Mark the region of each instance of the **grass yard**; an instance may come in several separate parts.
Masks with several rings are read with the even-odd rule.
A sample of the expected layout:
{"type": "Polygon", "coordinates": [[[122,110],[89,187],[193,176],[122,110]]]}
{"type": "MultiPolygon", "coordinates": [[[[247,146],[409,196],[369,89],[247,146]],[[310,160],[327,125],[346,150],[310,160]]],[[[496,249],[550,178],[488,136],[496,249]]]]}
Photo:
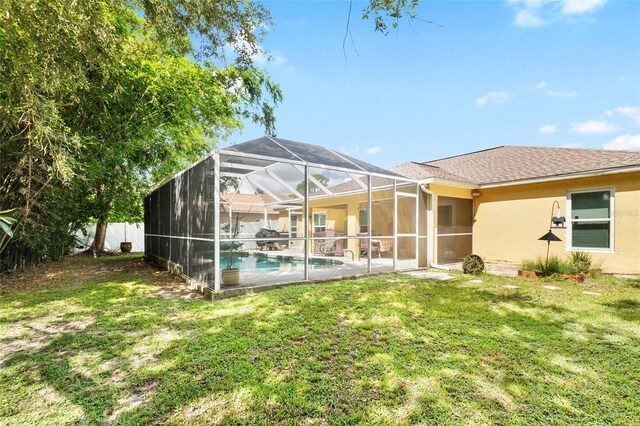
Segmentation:
{"type": "Polygon", "coordinates": [[[484,276],[481,283],[471,283],[469,276],[457,275],[454,281],[436,282],[395,274],[341,282],[297,286],[215,303],[187,297],[179,281],[143,263],[135,255],[107,258],[76,257],[0,282],[0,421],[1,425],[122,424],[351,424],[359,423],[442,424],[638,424],[640,417],[640,281],[605,278],[589,284],[484,276]],[[543,289],[543,285],[559,286],[560,290],[543,289]]]}

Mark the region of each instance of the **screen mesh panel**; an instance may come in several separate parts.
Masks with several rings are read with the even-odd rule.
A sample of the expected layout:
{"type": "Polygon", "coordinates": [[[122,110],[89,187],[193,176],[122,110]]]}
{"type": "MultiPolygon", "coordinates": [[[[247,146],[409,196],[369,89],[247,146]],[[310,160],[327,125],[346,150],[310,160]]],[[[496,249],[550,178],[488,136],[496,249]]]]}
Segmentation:
{"type": "Polygon", "coordinates": [[[158,209],[159,207],[158,216],[158,234],[167,236],[171,235],[170,229],[171,221],[171,186],[172,180],[159,188],[158,193],[158,209]]]}
{"type": "Polygon", "coordinates": [[[212,239],[214,236],[214,227],[213,194],[214,190],[213,173],[213,158],[208,158],[198,164],[189,171],[189,205],[190,211],[189,236],[197,238],[207,238],[212,239]]]}
{"type": "Polygon", "coordinates": [[[187,229],[189,212],[188,203],[189,199],[188,194],[188,174],[181,174],[173,180],[172,190],[171,211],[171,235],[184,237],[188,236],[188,227],[187,229]]]}
{"type": "Polygon", "coordinates": [[[398,261],[416,259],[419,247],[417,241],[416,197],[398,199],[398,218],[394,218],[394,181],[399,190],[413,194],[417,193],[416,184],[385,170],[326,148],[278,138],[264,137],[230,147],[211,155],[157,188],[144,199],[145,229],[145,250],[147,257],[162,266],[170,263],[181,266],[182,273],[210,287],[214,284],[216,251],[219,246],[221,269],[228,263],[242,270],[241,286],[249,276],[258,283],[295,281],[305,279],[304,258],[305,246],[309,254],[308,272],[316,278],[345,276],[357,272],[393,270],[398,261]],[[215,158],[220,158],[220,200],[215,199],[215,158]],[[368,188],[372,190],[371,221],[368,217],[368,188]],[[230,240],[243,243],[240,249],[228,248],[230,240]],[[394,226],[397,222],[398,233],[406,235],[395,241],[394,226]],[[308,191],[309,211],[305,213],[305,191],[308,191]],[[220,229],[220,242],[215,242],[216,226],[220,229]],[[309,169],[310,182],[305,182],[305,167],[309,169]],[[234,250],[240,253],[237,262],[232,262],[234,250]],[[372,237],[370,243],[365,241],[369,231],[372,237]],[[267,231],[271,234],[263,238],[259,234],[267,231]],[[214,212],[219,200],[220,212],[214,212]],[[304,241],[305,229],[310,240],[304,241]],[[394,260],[394,250],[400,257],[394,260]],[[369,265],[368,256],[370,252],[372,260],[369,265]],[[214,222],[219,213],[219,223],[214,222]]]}
{"type": "Polygon", "coordinates": [[[150,205],[149,212],[150,210],[149,221],[149,228],[148,234],[158,234],[158,216],[159,212],[158,199],[158,192],[157,190],[151,193],[149,197],[150,201],[150,205]]]}
{"type": "Polygon", "coordinates": [[[178,175],[155,190],[145,198],[144,206],[146,235],[145,240],[145,253],[153,261],[160,264],[169,261],[182,266],[182,273],[203,283],[213,282],[214,222],[214,180],[214,159],[209,157],[183,173],[178,175]],[[198,239],[208,239],[212,241],[190,241],[191,236],[198,239]]]}

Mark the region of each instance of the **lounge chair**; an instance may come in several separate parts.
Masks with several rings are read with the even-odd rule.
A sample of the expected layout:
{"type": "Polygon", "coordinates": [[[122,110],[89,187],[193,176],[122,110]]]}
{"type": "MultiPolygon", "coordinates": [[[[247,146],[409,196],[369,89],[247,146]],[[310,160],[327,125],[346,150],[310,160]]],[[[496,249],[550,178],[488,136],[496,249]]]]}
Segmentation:
{"type": "MultiPolygon", "coordinates": [[[[267,228],[262,228],[255,234],[255,238],[280,238],[280,233],[275,230],[267,228]]],[[[270,250],[278,250],[280,245],[278,241],[256,241],[258,247],[260,251],[265,249],[270,250]]]]}

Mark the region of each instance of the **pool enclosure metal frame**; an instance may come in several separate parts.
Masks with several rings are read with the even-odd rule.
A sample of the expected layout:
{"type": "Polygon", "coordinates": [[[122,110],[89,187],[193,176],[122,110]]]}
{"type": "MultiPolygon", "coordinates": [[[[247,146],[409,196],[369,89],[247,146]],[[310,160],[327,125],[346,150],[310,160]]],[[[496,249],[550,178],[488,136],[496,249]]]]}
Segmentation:
{"type": "MultiPolygon", "coordinates": [[[[419,226],[419,202],[421,193],[418,181],[396,174],[334,151],[328,148],[265,136],[255,140],[213,151],[196,163],[159,185],[145,199],[145,222],[153,219],[153,207],[159,208],[156,227],[160,225],[161,206],[151,206],[151,197],[165,185],[171,183],[171,200],[175,201],[175,183],[177,179],[207,160],[213,160],[213,238],[204,238],[189,236],[173,235],[173,225],[168,225],[169,233],[147,233],[149,228],[145,226],[145,238],[155,238],[184,239],[194,241],[205,241],[214,243],[213,259],[214,275],[212,291],[221,291],[221,260],[220,243],[238,241],[232,234],[232,206],[242,184],[246,182],[274,200],[254,205],[262,207],[266,219],[268,206],[284,206],[290,210],[302,210],[304,221],[304,237],[241,238],[242,241],[264,242],[269,241],[302,241],[304,245],[304,281],[309,280],[310,243],[314,241],[332,239],[328,237],[314,237],[308,234],[313,225],[309,218],[309,200],[367,193],[367,236],[349,235],[335,238],[367,240],[367,272],[372,273],[372,195],[374,191],[393,190],[393,270],[398,270],[398,237],[411,237],[415,239],[415,260],[418,265],[420,235],[419,226]],[[355,188],[342,192],[336,192],[312,176],[311,169],[343,173],[351,178],[355,188]],[[415,198],[415,217],[413,233],[398,234],[398,197],[415,198]],[[272,168],[278,164],[288,164],[304,175],[304,194],[280,176],[272,168]],[[290,198],[284,199],[253,177],[259,172],[263,172],[291,193],[290,198]],[[221,178],[240,178],[230,199],[221,202],[221,178]],[[222,205],[227,205],[229,220],[229,233],[225,237],[220,231],[222,205]],[[271,151],[279,151],[280,155],[267,155],[254,152],[267,144],[271,151]],[[326,158],[334,164],[326,164],[320,161],[309,161],[314,158],[326,158]],[[387,182],[374,188],[374,178],[387,182]],[[412,188],[412,192],[398,191],[399,186],[412,188]],[[311,183],[318,189],[317,193],[310,194],[311,183]],[[304,149],[311,153],[307,157],[304,149]],[[339,162],[344,166],[335,166],[339,162]]],[[[191,220],[191,203],[187,194],[186,212],[187,220],[191,220]]],[[[159,257],[157,253],[151,253],[152,249],[145,241],[145,252],[146,256],[159,257]]],[[[170,259],[173,244],[170,239],[168,246],[170,259]]],[[[188,195],[190,182],[188,175],[187,182],[188,195]]],[[[169,215],[170,222],[173,217],[169,215]]]]}

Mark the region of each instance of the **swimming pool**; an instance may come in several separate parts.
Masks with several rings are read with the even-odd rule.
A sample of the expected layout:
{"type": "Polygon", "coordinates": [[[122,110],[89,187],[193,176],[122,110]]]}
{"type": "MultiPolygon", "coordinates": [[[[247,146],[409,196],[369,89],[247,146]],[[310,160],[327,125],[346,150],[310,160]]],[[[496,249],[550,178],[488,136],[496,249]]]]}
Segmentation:
{"type": "MultiPolygon", "coordinates": [[[[239,268],[242,271],[278,271],[282,272],[291,271],[304,271],[304,259],[291,256],[276,255],[260,253],[233,253],[233,267],[239,268]]],[[[322,269],[335,267],[343,264],[343,262],[331,259],[319,258],[309,258],[309,269],[312,270],[322,269]]],[[[226,268],[228,263],[228,254],[221,253],[220,259],[221,269],[226,268]]]]}

